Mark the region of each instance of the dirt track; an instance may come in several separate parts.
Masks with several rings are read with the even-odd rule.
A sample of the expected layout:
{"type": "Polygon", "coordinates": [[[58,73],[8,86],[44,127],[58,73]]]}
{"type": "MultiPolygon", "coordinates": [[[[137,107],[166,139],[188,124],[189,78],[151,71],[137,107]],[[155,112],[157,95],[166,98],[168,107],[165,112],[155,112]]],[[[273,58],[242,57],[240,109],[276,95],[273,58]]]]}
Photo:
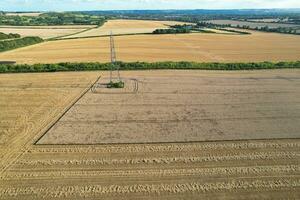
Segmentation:
{"type": "MultiPolygon", "coordinates": [[[[299,196],[300,180],[299,173],[300,139],[279,139],[238,141],[152,144],[76,145],[32,145],[44,132],[38,127],[48,125],[54,122],[70,104],[80,96],[98,76],[99,72],[86,73],[22,74],[0,75],[0,101],[1,109],[6,111],[0,113],[1,131],[8,129],[7,139],[0,146],[1,167],[0,178],[0,199],[120,199],[124,198],[129,199],[197,199],[221,197],[223,199],[261,199],[265,198],[276,199],[295,199],[299,196]],[[22,123],[29,126],[26,133],[18,131],[10,121],[17,120],[17,116],[25,118],[22,123]]],[[[141,79],[148,80],[150,75],[160,80],[166,77],[172,77],[174,84],[163,87],[159,91],[154,87],[145,86],[142,95],[147,95],[144,91],[161,94],[172,93],[178,89],[178,93],[201,93],[200,88],[187,84],[192,91],[178,85],[176,78],[189,76],[191,82],[196,77],[201,80],[202,88],[214,88],[212,93],[232,92],[227,99],[213,98],[204,104],[213,104],[219,101],[234,103],[245,101],[252,101],[259,105],[249,113],[231,113],[239,115],[261,115],[284,114],[284,118],[290,117],[299,118],[299,80],[299,70],[275,70],[271,71],[225,72],[194,71],[190,72],[179,71],[129,72],[121,73],[125,76],[137,76],[141,79]],[[259,95],[249,99],[250,93],[259,95]],[[240,96],[244,91],[245,98],[234,98],[240,96]],[[273,102],[265,107],[263,103],[273,102]],[[215,79],[220,80],[216,85],[215,79]],[[230,86],[230,90],[223,89],[230,86]]],[[[119,98],[114,99],[108,104],[109,98],[100,99],[97,93],[98,98],[93,98],[96,104],[103,103],[110,106],[118,102],[119,98]]],[[[143,101],[150,103],[154,100],[158,100],[165,105],[174,103],[167,98],[144,98],[143,101]]],[[[108,119],[115,119],[110,110],[102,107],[103,113],[108,119]]],[[[153,113],[171,113],[162,107],[161,112],[153,108],[153,113]]],[[[190,99],[174,98],[174,100],[184,103],[188,103],[190,99]]],[[[291,125],[283,124],[287,129],[297,127],[299,123],[291,125]]],[[[84,103],[90,98],[92,94],[88,94],[81,99],[84,103]]],[[[132,110],[120,115],[120,119],[129,115],[132,110]]],[[[124,99],[124,103],[133,101],[129,99],[124,99]]],[[[243,112],[248,107],[240,108],[243,112]]],[[[141,115],[141,119],[149,116],[141,115]]],[[[139,101],[132,104],[139,105],[139,101]]],[[[182,112],[179,117],[183,116],[182,112]]]]}

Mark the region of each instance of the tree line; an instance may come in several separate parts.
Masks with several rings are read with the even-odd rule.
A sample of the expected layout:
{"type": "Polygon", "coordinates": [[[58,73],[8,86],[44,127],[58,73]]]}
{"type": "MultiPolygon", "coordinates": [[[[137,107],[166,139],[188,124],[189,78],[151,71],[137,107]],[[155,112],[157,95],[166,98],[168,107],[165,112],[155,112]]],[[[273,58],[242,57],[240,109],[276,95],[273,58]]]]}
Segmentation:
{"type": "Polygon", "coordinates": [[[65,12],[67,13],[58,13],[54,12],[52,13],[45,13],[38,16],[16,16],[4,15],[0,15],[0,25],[26,26],[39,26],[60,25],[95,25],[99,26],[103,25],[106,21],[108,17],[100,16],[95,16],[79,13],[65,12]]]}
{"type": "MultiPolygon", "coordinates": [[[[300,61],[294,61],[292,62],[269,62],[247,63],[209,63],[187,62],[156,62],[152,63],[142,62],[132,62],[130,63],[120,62],[116,63],[118,64],[121,70],[148,70],[161,69],[190,70],[249,70],[272,69],[297,68],[300,68],[300,61]]],[[[71,71],[80,71],[111,70],[112,64],[110,63],[59,63],[55,64],[36,64],[32,65],[24,64],[17,65],[9,64],[0,64],[0,73],[15,73],[38,72],[48,72],[71,71]]]]}
{"type": "Polygon", "coordinates": [[[25,37],[23,38],[11,40],[4,40],[0,41],[0,52],[1,52],[18,48],[35,44],[42,42],[44,40],[39,37],[25,37]]]}
{"type": "MultiPolygon", "coordinates": [[[[227,27],[234,28],[243,29],[247,30],[251,30],[267,32],[282,33],[287,34],[291,34],[300,35],[300,33],[296,32],[298,31],[297,28],[287,27],[281,27],[273,28],[268,26],[258,27],[259,26],[255,27],[256,28],[246,25],[237,25],[235,26],[231,24],[215,24],[208,22],[203,22],[203,21],[197,23],[197,27],[203,27],[219,29],[220,29],[226,30],[222,28],[229,28],[227,27]]],[[[247,34],[247,32],[239,31],[232,31],[230,32],[235,32],[243,34],[247,34]]],[[[227,30],[225,31],[231,31],[229,30],[225,29],[227,30]]]]}
{"type": "Polygon", "coordinates": [[[170,29],[157,29],[153,31],[153,34],[175,34],[190,33],[191,31],[191,29],[183,28],[172,28],[170,29]]]}
{"type": "Polygon", "coordinates": [[[22,35],[11,33],[7,34],[0,32],[0,40],[12,39],[16,38],[20,38],[21,36],[22,35]]]}

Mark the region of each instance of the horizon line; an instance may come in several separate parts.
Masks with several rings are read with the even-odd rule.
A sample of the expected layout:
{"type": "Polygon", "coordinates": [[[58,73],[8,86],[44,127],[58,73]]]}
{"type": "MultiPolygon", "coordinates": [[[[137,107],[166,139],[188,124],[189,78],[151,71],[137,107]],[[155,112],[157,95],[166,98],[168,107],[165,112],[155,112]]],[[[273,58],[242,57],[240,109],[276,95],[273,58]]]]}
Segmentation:
{"type": "Polygon", "coordinates": [[[215,9],[204,9],[200,8],[192,9],[194,8],[188,9],[106,9],[88,10],[66,10],[62,11],[56,10],[29,10],[25,11],[9,10],[0,10],[0,12],[4,12],[21,13],[40,12],[77,12],[96,11],[189,11],[196,10],[211,11],[215,11],[234,10],[239,10],[243,11],[252,10],[299,10],[300,12],[300,7],[298,8],[233,8],[215,9]]]}

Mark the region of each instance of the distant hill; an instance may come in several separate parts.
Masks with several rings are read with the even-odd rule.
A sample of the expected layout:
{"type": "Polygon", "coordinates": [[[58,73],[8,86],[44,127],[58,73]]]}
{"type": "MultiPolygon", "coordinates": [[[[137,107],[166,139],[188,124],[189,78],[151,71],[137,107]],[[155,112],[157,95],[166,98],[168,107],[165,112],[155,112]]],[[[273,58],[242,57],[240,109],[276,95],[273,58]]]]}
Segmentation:
{"type": "Polygon", "coordinates": [[[300,8],[295,8],[297,9],[235,9],[227,10],[229,9],[223,10],[207,10],[203,9],[187,10],[120,10],[98,11],[84,11],[83,13],[103,15],[110,14],[114,15],[118,14],[133,15],[141,14],[143,15],[147,14],[151,15],[156,14],[161,14],[182,15],[197,15],[202,14],[206,15],[211,14],[215,15],[216,14],[227,15],[225,14],[234,15],[271,15],[280,13],[281,14],[291,14],[296,13],[300,14],[300,8]]]}

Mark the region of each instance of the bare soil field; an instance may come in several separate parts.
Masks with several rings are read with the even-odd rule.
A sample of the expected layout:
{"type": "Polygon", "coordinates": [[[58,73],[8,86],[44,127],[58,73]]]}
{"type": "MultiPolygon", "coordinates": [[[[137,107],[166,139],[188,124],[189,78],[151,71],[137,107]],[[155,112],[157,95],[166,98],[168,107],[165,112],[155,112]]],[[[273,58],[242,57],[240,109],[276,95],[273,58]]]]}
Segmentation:
{"type": "Polygon", "coordinates": [[[92,26],[83,26],[79,25],[81,26],[27,26],[23,26],[19,27],[15,26],[0,26],[0,32],[7,33],[5,34],[14,33],[20,34],[22,37],[31,36],[38,36],[44,39],[47,39],[62,36],[68,35],[84,31],[84,30],[94,27],[92,26]]]}
{"type": "MultiPolygon", "coordinates": [[[[0,110],[1,135],[6,135],[5,143],[0,145],[1,170],[0,175],[0,199],[155,199],[220,199],[296,199],[300,194],[300,168],[299,164],[300,154],[300,139],[288,139],[293,136],[293,127],[299,131],[299,123],[294,123],[299,117],[299,70],[273,70],[267,71],[227,72],[217,71],[153,71],[123,72],[122,76],[139,79],[141,88],[137,94],[101,94],[85,93],[100,74],[107,77],[106,73],[98,72],[38,74],[0,74],[0,110]],[[207,117],[215,119],[211,124],[215,124],[216,130],[212,130],[211,134],[217,137],[222,137],[220,122],[226,117],[249,117],[249,122],[254,126],[245,132],[235,132],[239,130],[245,130],[245,127],[233,127],[231,135],[228,130],[225,135],[237,138],[252,137],[251,133],[263,133],[267,128],[272,134],[268,132],[267,137],[285,137],[285,139],[201,142],[185,143],[78,145],[35,145],[35,143],[45,132],[66,110],[70,120],[87,123],[90,117],[91,121],[102,119],[101,125],[104,120],[129,124],[130,120],[149,120],[153,123],[168,118],[179,122],[167,128],[182,127],[180,121],[191,121],[191,126],[195,128],[205,127],[209,121],[198,121],[199,127],[195,126],[193,120],[207,117]],[[281,124],[287,128],[280,134],[268,124],[268,120],[273,121],[276,127],[281,124]],[[280,120],[273,117],[275,113],[280,120]],[[70,116],[70,111],[76,115],[70,116]],[[202,84],[197,87],[195,83],[202,84]],[[169,110],[163,108],[168,106],[169,110]],[[151,109],[151,113],[146,113],[151,109]]],[[[91,137],[97,139],[103,134],[102,129],[97,129],[99,134],[91,133],[91,137]]],[[[119,138],[127,139],[125,131],[129,130],[124,128],[119,138]]],[[[142,132],[140,134],[149,139],[152,133],[142,132]]],[[[173,134],[164,129],[166,135],[161,135],[162,139],[173,134]]],[[[113,123],[103,125],[104,129],[113,128],[113,123]]],[[[86,137],[79,138],[88,142],[87,133],[78,132],[86,137]]],[[[199,129],[195,134],[206,133],[207,129],[199,129]]],[[[137,129],[142,130],[143,125],[148,126],[145,121],[137,129]]],[[[74,137],[79,140],[78,133],[74,132],[74,137]]],[[[66,136],[60,136],[61,141],[66,140],[66,136]]],[[[91,124],[87,130],[96,128],[91,124]]],[[[141,136],[137,135],[137,140],[142,140],[141,136]]],[[[116,139],[107,137],[106,141],[116,139]]],[[[66,131],[68,136],[73,135],[66,131]]]]}
{"type": "MultiPolygon", "coordinates": [[[[116,48],[118,60],[127,62],[134,61],[146,61],[150,62],[159,61],[186,61],[209,62],[247,62],[270,61],[283,61],[300,60],[300,36],[269,33],[260,33],[254,32],[250,35],[214,34],[205,34],[201,33],[173,35],[144,35],[122,36],[115,37],[116,48]]],[[[6,52],[0,53],[0,60],[12,60],[18,63],[46,63],[69,62],[110,62],[109,37],[103,37],[101,38],[91,38],[68,40],[53,41],[14,50],[6,52]]]]}
{"type": "Polygon", "coordinates": [[[98,28],[94,29],[81,33],[70,36],[62,37],[63,38],[75,38],[97,36],[101,36],[110,35],[112,31],[114,33],[113,34],[117,35],[122,34],[129,34],[148,33],[152,33],[154,30],[159,29],[163,29],[168,28],[173,25],[180,24],[186,24],[182,22],[170,21],[157,21],[135,20],[110,20],[107,22],[102,26],[98,28]]]}

